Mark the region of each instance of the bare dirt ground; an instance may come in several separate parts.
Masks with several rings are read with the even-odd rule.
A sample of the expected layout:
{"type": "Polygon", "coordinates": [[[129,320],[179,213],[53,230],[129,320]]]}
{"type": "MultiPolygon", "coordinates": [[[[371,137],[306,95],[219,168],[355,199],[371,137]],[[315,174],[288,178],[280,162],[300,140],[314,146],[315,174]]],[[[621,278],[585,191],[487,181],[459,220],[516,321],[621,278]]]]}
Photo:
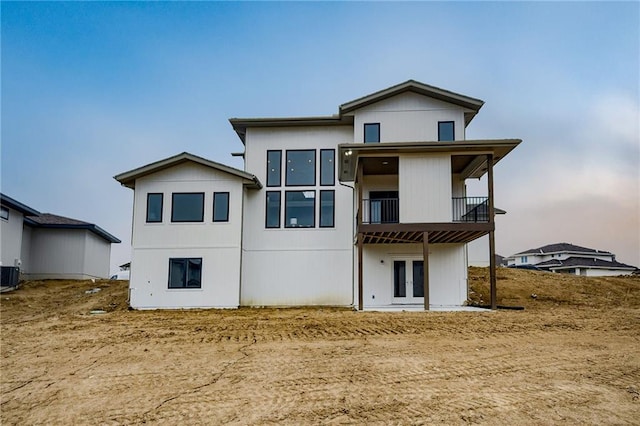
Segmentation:
{"type": "MultiPolygon", "coordinates": [[[[470,423],[543,425],[552,424],[640,424],[640,278],[588,278],[529,271],[499,269],[498,304],[525,306],[525,311],[467,312],[358,312],[336,309],[243,309],[228,311],[127,311],[125,282],[78,282],[60,281],[28,282],[15,292],[1,294],[1,342],[0,419],[2,424],[129,424],[152,423],[181,424],[459,424],[470,423]],[[84,292],[96,286],[103,290],[92,295],[84,292]],[[91,315],[93,309],[106,310],[105,314],[91,315]]],[[[487,301],[487,269],[471,268],[472,299],[487,301]]]]}

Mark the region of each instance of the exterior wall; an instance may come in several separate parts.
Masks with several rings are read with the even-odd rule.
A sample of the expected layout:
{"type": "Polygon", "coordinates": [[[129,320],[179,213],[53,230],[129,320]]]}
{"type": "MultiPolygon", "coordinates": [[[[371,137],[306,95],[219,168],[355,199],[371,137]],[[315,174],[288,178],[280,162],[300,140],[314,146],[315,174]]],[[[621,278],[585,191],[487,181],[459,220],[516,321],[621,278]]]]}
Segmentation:
{"type": "Polygon", "coordinates": [[[353,190],[339,184],[336,175],[335,186],[320,186],[319,149],[336,149],[339,143],[351,142],[353,135],[351,126],[331,126],[333,127],[247,128],[245,166],[247,171],[257,176],[266,185],[259,191],[247,191],[245,196],[243,237],[241,305],[262,306],[324,305],[349,306],[353,305],[352,269],[353,231],[354,215],[353,190]],[[285,167],[282,168],[282,187],[266,187],[267,150],[282,150],[282,164],[286,164],[286,149],[316,149],[316,186],[290,187],[285,186],[285,167]],[[316,192],[316,223],[314,228],[284,228],[285,194],[286,190],[307,190],[316,192]],[[319,190],[335,190],[335,228],[319,228],[319,190]],[[266,191],[280,191],[282,195],[280,218],[281,228],[269,229],[265,227],[266,191]]]}
{"type": "Polygon", "coordinates": [[[16,259],[21,259],[21,251],[23,227],[23,214],[20,212],[5,206],[9,211],[9,216],[8,220],[0,219],[0,234],[1,238],[0,253],[1,266],[15,266],[14,263],[16,259]]]}
{"type": "Polygon", "coordinates": [[[455,105],[429,98],[415,93],[407,92],[359,109],[354,114],[354,129],[353,138],[354,142],[364,142],[364,123],[380,123],[380,142],[403,142],[438,141],[438,121],[454,121],[455,133],[455,140],[465,140],[464,109],[455,105]]]}
{"type": "Polygon", "coordinates": [[[398,175],[365,175],[363,178],[362,188],[363,190],[363,199],[369,199],[371,191],[399,191],[399,182],[398,175]]]}
{"type": "MultiPolygon", "coordinates": [[[[393,261],[401,259],[422,260],[422,244],[380,244],[378,245],[365,245],[363,253],[363,269],[364,273],[363,292],[364,309],[393,305],[393,261]]],[[[461,306],[467,299],[467,272],[466,268],[464,244],[431,244],[429,248],[429,268],[430,306],[461,306]]]]}
{"type": "Polygon", "coordinates": [[[30,268],[31,262],[31,255],[32,249],[31,245],[32,235],[32,227],[24,225],[23,227],[22,236],[21,259],[22,263],[21,270],[21,274],[28,273],[30,268]]]}
{"type": "Polygon", "coordinates": [[[239,305],[240,266],[242,221],[243,183],[238,177],[203,166],[191,163],[184,163],[136,180],[132,240],[132,264],[130,282],[130,305],[135,308],[177,308],[210,307],[233,308],[239,305]],[[168,289],[169,258],[202,258],[201,289],[168,289]],[[204,192],[204,222],[171,223],[172,192],[204,192]],[[163,211],[161,223],[146,223],[147,193],[163,193],[163,211]],[[213,192],[229,192],[229,222],[213,222],[213,192]]]}
{"type": "Polygon", "coordinates": [[[108,278],[109,274],[111,243],[98,236],[92,232],[85,232],[85,237],[84,266],[83,270],[84,274],[94,277],[103,278],[108,278]]]}
{"type": "Polygon", "coordinates": [[[88,275],[84,269],[84,254],[88,230],[77,230],[42,228],[31,230],[31,251],[28,268],[25,272],[25,278],[30,279],[78,279],[99,278],[103,277],[88,275]]]}
{"type": "Polygon", "coordinates": [[[434,154],[432,155],[401,155],[399,159],[399,194],[400,222],[407,223],[452,222],[452,187],[451,160],[449,154],[434,154]]]}
{"type": "Polygon", "coordinates": [[[612,276],[629,275],[634,271],[628,270],[619,270],[600,268],[576,268],[576,275],[579,275],[593,277],[612,276]]]}

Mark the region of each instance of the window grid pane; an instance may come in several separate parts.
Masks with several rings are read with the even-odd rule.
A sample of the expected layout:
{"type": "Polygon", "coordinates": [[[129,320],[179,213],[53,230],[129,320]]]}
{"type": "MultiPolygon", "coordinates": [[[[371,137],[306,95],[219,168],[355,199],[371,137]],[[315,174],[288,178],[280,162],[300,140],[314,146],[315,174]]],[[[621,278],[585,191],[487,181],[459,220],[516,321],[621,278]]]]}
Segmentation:
{"type": "Polygon", "coordinates": [[[281,193],[278,191],[267,191],[266,196],[266,217],[265,221],[266,228],[280,228],[280,221],[281,199],[281,193]]]}
{"type": "Polygon", "coordinates": [[[163,193],[148,193],[147,196],[147,210],[146,223],[153,223],[162,222],[163,193]]]}
{"type": "Polygon", "coordinates": [[[213,218],[213,222],[227,222],[229,219],[229,192],[214,192],[213,218]]]}
{"type": "Polygon", "coordinates": [[[267,187],[281,186],[281,163],[282,151],[278,150],[276,151],[267,151],[267,187]]]}
{"type": "Polygon", "coordinates": [[[335,150],[326,149],[320,151],[320,186],[331,186],[335,185],[335,150]]]}
{"type": "Polygon", "coordinates": [[[172,222],[203,222],[204,216],[203,217],[204,207],[204,193],[172,193],[172,222]]]}
{"type": "Polygon", "coordinates": [[[320,227],[334,227],[335,213],[335,190],[328,191],[322,190],[324,191],[320,191],[320,227]]]}
{"type": "Polygon", "coordinates": [[[288,150],[286,153],[286,186],[315,186],[315,162],[316,150],[288,150]]]}
{"type": "Polygon", "coordinates": [[[290,228],[310,228],[315,227],[315,191],[287,191],[285,195],[285,227],[290,228]]]}

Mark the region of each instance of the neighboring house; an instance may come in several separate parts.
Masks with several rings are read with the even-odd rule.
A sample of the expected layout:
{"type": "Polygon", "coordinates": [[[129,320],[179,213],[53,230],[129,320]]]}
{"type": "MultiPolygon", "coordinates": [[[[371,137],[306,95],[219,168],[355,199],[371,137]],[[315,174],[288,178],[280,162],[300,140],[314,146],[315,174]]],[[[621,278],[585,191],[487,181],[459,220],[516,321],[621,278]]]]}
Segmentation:
{"type": "Polygon", "coordinates": [[[566,243],[556,243],[518,253],[507,258],[509,267],[518,267],[524,265],[532,265],[547,271],[587,276],[611,276],[631,274],[635,271],[636,267],[617,262],[613,253],[574,245],[566,243]]]}
{"type": "Polygon", "coordinates": [[[18,266],[23,279],[75,279],[108,278],[111,244],[121,241],[94,224],[46,213],[41,213],[22,204],[2,193],[2,259],[3,265],[18,266]],[[8,210],[8,219],[5,219],[4,209],[8,210]]]}
{"type": "MultiPolygon", "coordinates": [[[[521,142],[517,139],[489,140],[465,140],[465,130],[484,102],[411,80],[341,105],[337,116],[229,119],[244,146],[245,172],[185,153],[114,176],[121,184],[135,190],[130,291],[132,308],[155,308],[327,305],[366,309],[450,306],[462,306],[467,299],[467,243],[486,235],[493,260],[494,242],[493,166],[521,142]],[[468,197],[464,180],[488,175],[486,196],[468,197]]],[[[495,262],[491,262],[491,303],[495,308],[495,262]]]]}

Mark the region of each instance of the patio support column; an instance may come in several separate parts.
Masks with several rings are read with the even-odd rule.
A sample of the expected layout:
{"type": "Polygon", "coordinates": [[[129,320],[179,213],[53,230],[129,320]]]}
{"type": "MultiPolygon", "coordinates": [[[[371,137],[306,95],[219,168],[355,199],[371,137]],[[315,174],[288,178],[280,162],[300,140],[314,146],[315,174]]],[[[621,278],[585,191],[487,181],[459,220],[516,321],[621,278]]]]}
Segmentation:
{"type": "Polygon", "coordinates": [[[490,297],[491,309],[493,310],[497,309],[497,299],[496,276],[495,251],[495,222],[494,199],[493,170],[493,154],[487,154],[488,188],[488,215],[489,223],[492,225],[489,233],[490,277],[490,297]]]}
{"type": "Polygon", "coordinates": [[[358,265],[357,264],[358,272],[358,310],[363,311],[363,243],[364,235],[359,231],[362,224],[363,191],[362,189],[363,179],[363,163],[358,158],[357,168],[356,184],[357,190],[356,225],[358,230],[357,235],[357,249],[358,255],[357,259],[358,265]]]}
{"type": "Polygon", "coordinates": [[[429,245],[428,232],[423,232],[423,268],[424,306],[424,310],[428,312],[430,304],[429,297],[429,245]]]}

